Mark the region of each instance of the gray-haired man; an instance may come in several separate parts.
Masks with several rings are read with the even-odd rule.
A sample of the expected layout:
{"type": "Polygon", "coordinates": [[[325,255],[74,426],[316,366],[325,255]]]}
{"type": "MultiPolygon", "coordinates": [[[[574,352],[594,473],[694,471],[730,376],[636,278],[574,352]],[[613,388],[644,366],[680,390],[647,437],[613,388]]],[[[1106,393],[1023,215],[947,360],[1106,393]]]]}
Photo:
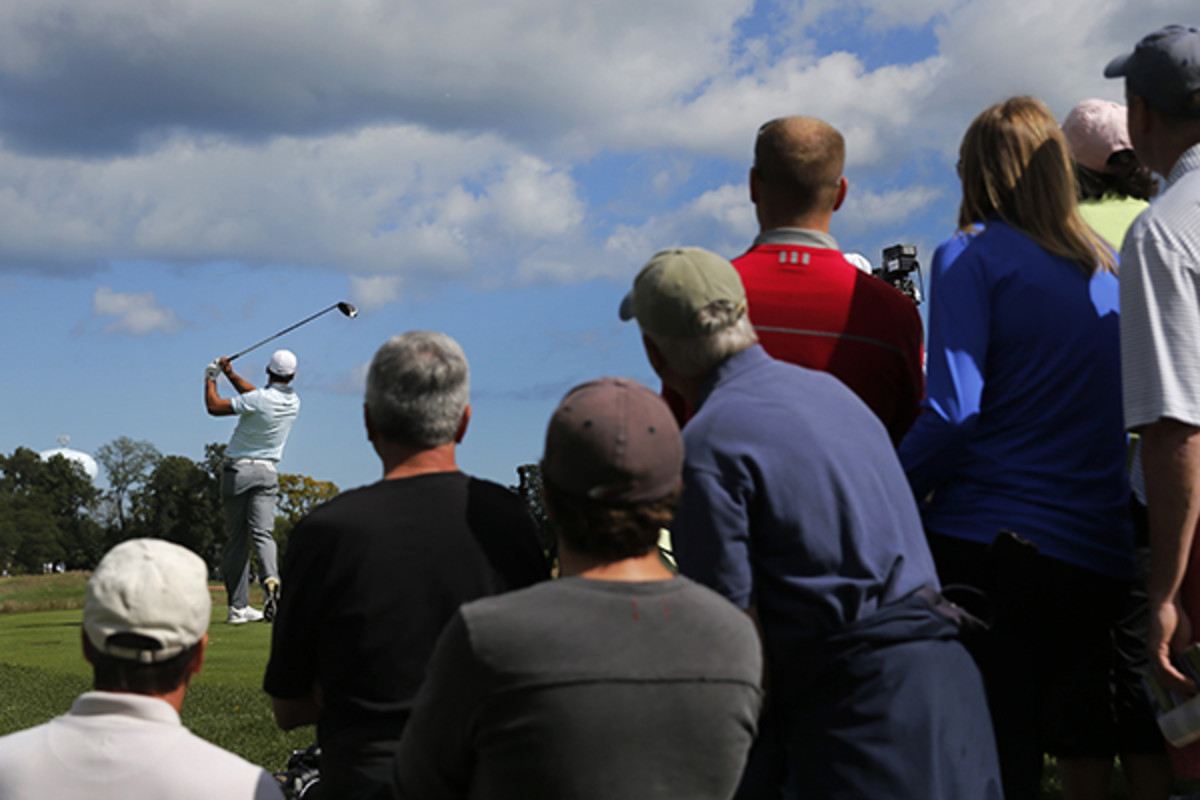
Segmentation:
{"type": "Polygon", "coordinates": [[[200,672],[204,658],[211,607],[205,561],[187,549],[160,539],[133,539],[117,545],[104,556],[88,582],[83,614],[83,655],[92,666],[94,690],[78,696],[68,713],[43,725],[0,738],[0,796],[8,800],[90,800],[94,798],[142,797],[175,800],[283,800],[278,782],[268,772],[192,734],[181,723],[179,714],[192,678],[200,672]]]}
{"type": "Polygon", "coordinates": [[[313,511],[292,532],[283,568],[290,588],[281,600],[263,687],[272,698],[277,722],[284,730],[316,722],[321,752],[322,790],[331,798],[389,797],[391,761],[436,640],[446,622],[463,602],[529,585],[550,574],[532,523],[519,499],[499,485],[469,477],[458,470],[455,454],[470,419],[468,364],[460,346],[446,334],[416,330],[389,339],[376,353],[368,371],[364,412],[367,435],[383,465],[383,480],[346,493],[313,511]]]}

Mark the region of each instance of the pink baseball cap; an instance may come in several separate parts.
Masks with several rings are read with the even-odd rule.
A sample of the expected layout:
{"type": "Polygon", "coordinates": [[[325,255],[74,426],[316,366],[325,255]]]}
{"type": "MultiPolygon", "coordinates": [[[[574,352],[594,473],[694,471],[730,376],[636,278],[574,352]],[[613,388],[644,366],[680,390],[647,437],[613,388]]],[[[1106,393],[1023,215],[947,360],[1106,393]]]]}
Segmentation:
{"type": "Polygon", "coordinates": [[[1097,172],[1108,172],[1107,163],[1112,154],[1124,150],[1132,149],[1127,126],[1127,112],[1125,106],[1111,101],[1098,99],[1087,99],[1076,105],[1067,116],[1062,125],[1062,129],[1072,156],[1080,165],[1097,172]]]}
{"type": "Polygon", "coordinates": [[[602,378],[576,387],[568,393],[553,414],[548,426],[541,468],[544,478],[556,488],[570,495],[615,505],[652,501],[668,496],[682,480],[683,446],[680,431],[672,413],[661,397],[636,381],[622,378],[602,378]]]}

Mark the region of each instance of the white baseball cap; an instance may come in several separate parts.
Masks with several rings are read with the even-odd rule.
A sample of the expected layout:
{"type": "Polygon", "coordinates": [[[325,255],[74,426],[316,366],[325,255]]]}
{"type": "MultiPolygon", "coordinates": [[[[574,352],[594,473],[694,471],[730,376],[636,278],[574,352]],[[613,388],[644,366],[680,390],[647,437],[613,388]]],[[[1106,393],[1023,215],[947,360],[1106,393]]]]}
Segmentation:
{"type": "Polygon", "coordinates": [[[297,358],[292,351],[285,349],[281,349],[274,352],[267,368],[268,372],[279,377],[286,378],[292,377],[295,373],[297,366],[297,358]]]}
{"type": "Polygon", "coordinates": [[[207,630],[211,613],[211,599],[207,584],[208,571],[205,562],[190,550],[165,540],[144,538],[125,541],[112,548],[102,559],[88,582],[84,608],[84,629],[94,650],[111,656],[147,663],[161,662],[174,657],[201,640],[207,630]],[[110,638],[118,634],[134,634],[156,642],[158,647],[142,649],[110,644],[110,638]]]}

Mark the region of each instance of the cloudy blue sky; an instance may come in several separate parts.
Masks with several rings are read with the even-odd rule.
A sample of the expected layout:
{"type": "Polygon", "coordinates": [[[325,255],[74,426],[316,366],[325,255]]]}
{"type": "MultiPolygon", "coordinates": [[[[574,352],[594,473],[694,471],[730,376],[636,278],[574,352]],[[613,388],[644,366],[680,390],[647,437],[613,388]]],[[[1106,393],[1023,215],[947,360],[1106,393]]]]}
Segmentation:
{"type": "MultiPolygon", "coordinates": [[[[571,385],[607,373],[653,381],[634,329],[616,322],[616,305],[641,263],[662,246],[699,244],[736,257],[757,232],[744,183],[755,130],[766,119],[795,113],[824,117],[847,135],[850,195],[832,230],[844,248],[877,257],[883,245],[913,241],[925,257],[953,228],[958,197],[954,166],[959,138],[973,115],[1014,93],[1039,95],[1060,118],[1085,96],[1121,99],[1121,85],[1100,77],[1105,62],[1163,23],[1200,23],[1196,0],[603,0],[493,0],[489,2],[387,0],[0,0],[0,326],[6,367],[0,450],[51,448],[61,434],[87,453],[120,435],[152,441],[163,452],[201,458],[205,442],[227,441],[233,422],[204,415],[202,367],[341,299],[360,306],[357,321],[332,313],[281,340],[298,353],[303,409],[281,468],[350,487],[377,479],[380,468],[361,430],[361,392],[366,363],[387,336],[413,328],[441,329],[459,339],[473,365],[474,422],[460,453],[463,468],[511,485],[516,465],[537,460],[548,413],[571,385]]],[[[238,361],[239,371],[257,381],[270,354],[270,346],[238,361]]]]}

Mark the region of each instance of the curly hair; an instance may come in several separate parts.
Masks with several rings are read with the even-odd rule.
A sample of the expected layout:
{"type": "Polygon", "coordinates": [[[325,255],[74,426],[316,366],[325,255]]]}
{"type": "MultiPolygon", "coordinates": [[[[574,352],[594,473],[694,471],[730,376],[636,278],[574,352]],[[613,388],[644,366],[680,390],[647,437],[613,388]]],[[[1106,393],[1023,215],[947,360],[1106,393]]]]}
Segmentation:
{"type": "Polygon", "coordinates": [[[543,496],[546,509],[563,544],[573,552],[611,562],[644,556],[656,546],[662,529],[670,525],[679,507],[682,484],[664,497],[655,500],[626,505],[612,505],[568,494],[543,477],[543,496]]]}
{"type": "Polygon", "coordinates": [[[1102,199],[1106,197],[1150,200],[1158,192],[1158,182],[1152,171],[1142,165],[1132,150],[1127,149],[1114,152],[1108,159],[1105,172],[1099,172],[1075,163],[1077,196],[1080,201],[1102,199]]]}

